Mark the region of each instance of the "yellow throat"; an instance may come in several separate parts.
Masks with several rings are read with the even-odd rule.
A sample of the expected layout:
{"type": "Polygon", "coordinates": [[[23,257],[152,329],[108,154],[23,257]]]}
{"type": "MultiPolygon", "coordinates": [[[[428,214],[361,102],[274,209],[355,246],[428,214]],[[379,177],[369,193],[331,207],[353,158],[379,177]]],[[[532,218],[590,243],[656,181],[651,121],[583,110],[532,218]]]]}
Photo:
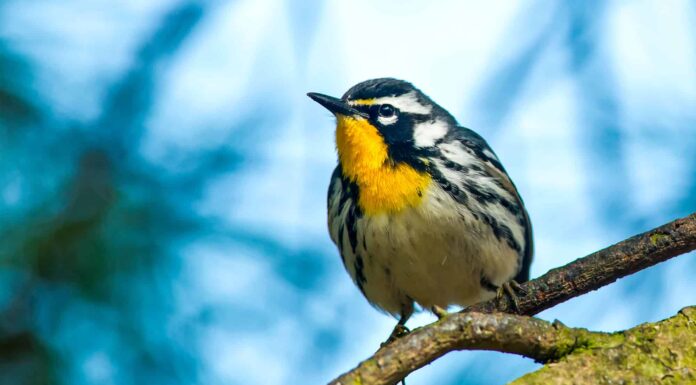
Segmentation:
{"type": "Polygon", "coordinates": [[[412,167],[404,163],[394,164],[389,162],[387,145],[375,127],[363,118],[355,118],[342,115],[337,115],[336,143],[339,157],[344,175],[359,186],[359,199],[358,203],[363,212],[368,215],[374,215],[382,213],[396,213],[408,207],[415,207],[420,204],[431,181],[429,174],[417,171],[412,167]]]}

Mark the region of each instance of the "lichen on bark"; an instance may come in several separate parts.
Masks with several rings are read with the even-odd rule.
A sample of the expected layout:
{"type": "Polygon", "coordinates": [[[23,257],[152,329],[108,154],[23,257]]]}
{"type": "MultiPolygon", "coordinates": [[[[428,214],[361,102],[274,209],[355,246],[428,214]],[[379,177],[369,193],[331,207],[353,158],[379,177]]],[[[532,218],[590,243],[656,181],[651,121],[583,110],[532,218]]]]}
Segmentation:
{"type": "Polygon", "coordinates": [[[675,316],[659,322],[643,324],[624,331],[610,334],[590,332],[587,336],[587,345],[580,344],[556,361],[549,362],[542,368],[513,381],[512,385],[556,384],[560,385],[571,384],[696,384],[696,307],[688,307],[683,309],[675,316]]]}

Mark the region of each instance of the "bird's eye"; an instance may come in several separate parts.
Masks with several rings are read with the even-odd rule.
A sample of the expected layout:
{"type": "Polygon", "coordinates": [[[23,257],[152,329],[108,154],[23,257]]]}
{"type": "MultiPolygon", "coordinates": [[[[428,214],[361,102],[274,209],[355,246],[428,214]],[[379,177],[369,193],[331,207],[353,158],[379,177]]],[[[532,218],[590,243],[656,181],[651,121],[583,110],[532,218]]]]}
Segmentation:
{"type": "Polygon", "coordinates": [[[379,107],[378,113],[380,117],[389,118],[395,115],[396,111],[394,107],[392,105],[388,104],[384,104],[379,107]]]}

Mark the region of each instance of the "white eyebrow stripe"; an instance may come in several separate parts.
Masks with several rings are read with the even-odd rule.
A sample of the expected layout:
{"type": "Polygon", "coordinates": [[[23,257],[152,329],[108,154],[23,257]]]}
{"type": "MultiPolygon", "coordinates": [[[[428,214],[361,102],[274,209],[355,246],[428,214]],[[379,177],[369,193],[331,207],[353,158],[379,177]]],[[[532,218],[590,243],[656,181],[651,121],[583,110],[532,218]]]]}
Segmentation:
{"type": "Polygon", "coordinates": [[[417,95],[415,91],[414,91],[401,95],[378,98],[374,99],[373,104],[390,104],[397,108],[402,112],[418,114],[430,114],[432,111],[432,106],[419,103],[417,95]]]}

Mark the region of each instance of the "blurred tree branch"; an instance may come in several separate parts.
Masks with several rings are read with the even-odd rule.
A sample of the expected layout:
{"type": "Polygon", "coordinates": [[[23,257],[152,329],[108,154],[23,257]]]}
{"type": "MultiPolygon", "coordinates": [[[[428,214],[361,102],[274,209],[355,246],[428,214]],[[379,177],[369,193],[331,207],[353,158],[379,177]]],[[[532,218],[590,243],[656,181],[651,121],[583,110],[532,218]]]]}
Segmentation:
{"type": "MultiPolygon", "coordinates": [[[[451,314],[439,321],[415,330],[410,334],[378,350],[373,356],[362,362],[357,367],[334,380],[329,384],[395,384],[411,372],[454,350],[492,350],[523,355],[544,363],[561,359],[568,368],[566,372],[560,372],[554,367],[547,366],[517,380],[520,384],[543,383],[544,373],[552,372],[559,376],[591,376],[603,369],[605,378],[611,374],[620,375],[619,371],[626,362],[615,359],[618,354],[644,354],[644,366],[625,375],[636,376],[653,361],[660,362],[665,376],[672,378],[684,367],[667,365],[661,354],[650,355],[642,344],[628,344],[629,339],[653,339],[655,350],[672,349],[675,355],[667,355],[673,360],[684,355],[696,364],[696,353],[689,341],[682,351],[678,349],[679,336],[695,328],[696,310],[692,308],[683,310],[679,316],[653,324],[641,326],[615,334],[592,332],[582,329],[568,328],[557,322],[551,324],[545,321],[520,315],[504,314],[494,312],[512,313],[512,302],[506,297],[499,300],[492,300],[475,305],[455,314],[451,314]],[[580,373],[577,369],[583,362],[593,367],[580,373]],[[658,340],[654,338],[661,330],[669,335],[658,340]]],[[[526,294],[518,298],[520,314],[532,315],[572,298],[607,285],[621,278],[676,256],[696,249],[696,213],[635,236],[549,272],[542,276],[523,285],[526,294]]],[[[696,376],[692,370],[681,374],[696,376]]]]}

